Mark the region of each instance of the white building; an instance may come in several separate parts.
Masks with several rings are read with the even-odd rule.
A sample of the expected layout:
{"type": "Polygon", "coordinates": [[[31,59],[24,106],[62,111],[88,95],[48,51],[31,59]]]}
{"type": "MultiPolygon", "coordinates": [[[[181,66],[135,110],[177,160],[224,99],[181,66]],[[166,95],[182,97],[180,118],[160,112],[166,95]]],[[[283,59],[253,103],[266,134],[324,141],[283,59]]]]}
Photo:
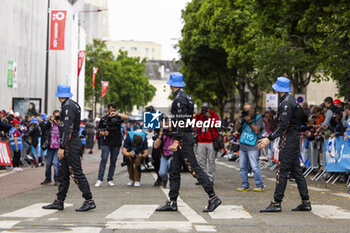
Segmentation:
{"type": "MultiPolygon", "coordinates": [[[[85,77],[84,67],[82,68],[79,79],[77,79],[77,59],[79,50],[85,50],[85,38],[94,38],[103,37],[104,31],[100,32],[92,31],[83,27],[87,25],[83,18],[79,32],[78,28],[78,18],[83,17],[82,11],[86,11],[85,8],[96,10],[100,7],[92,5],[93,1],[89,0],[90,4],[86,5],[84,0],[50,0],[46,1],[38,0],[2,0],[0,3],[0,29],[3,33],[0,37],[0,74],[3,78],[0,81],[0,85],[1,89],[0,94],[1,103],[0,108],[7,110],[11,107],[25,115],[29,102],[34,103],[38,113],[45,112],[51,114],[53,110],[60,108],[60,103],[54,95],[58,84],[66,84],[70,85],[74,100],[77,100],[77,88],[79,85],[79,103],[84,111],[84,95],[85,77]],[[45,109],[46,102],[45,95],[46,59],[48,4],[49,2],[51,10],[66,10],[64,45],[64,50],[49,50],[48,87],[47,109],[45,109]],[[17,87],[8,85],[8,77],[12,76],[12,71],[13,65],[15,63],[17,87]],[[78,33],[80,36],[80,41],[78,49],[78,33]]],[[[104,16],[94,22],[103,24],[104,16]]],[[[98,14],[102,12],[91,12],[94,14],[98,14]]],[[[96,1],[102,3],[107,1],[96,1]]],[[[89,16],[93,19],[93,15],[89,16]]]]}
{"type": "Polygon", "coordinates": [[[113,52],[114,56],[117,57],[119,53],[119,50],[126,51],[128,52],[128,56],[135,57],[140,57],[141,59],[152,60],[160,60],[162,57],[162,45],[157,43],[144,41],[122,40],[118,41],[107,41],[107,45],[109,50],[113,52]]]}

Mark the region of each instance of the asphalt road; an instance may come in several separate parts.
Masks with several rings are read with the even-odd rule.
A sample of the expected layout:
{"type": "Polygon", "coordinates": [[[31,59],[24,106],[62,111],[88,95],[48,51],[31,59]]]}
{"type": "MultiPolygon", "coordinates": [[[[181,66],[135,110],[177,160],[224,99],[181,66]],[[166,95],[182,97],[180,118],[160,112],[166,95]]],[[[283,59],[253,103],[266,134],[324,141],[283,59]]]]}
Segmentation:
{"type": "MultiPolygon", "coordinates": [[[[259,210],[267,206],[272,199],[275,184],[273,171],[263,170],[266,192],[255,193],[251,191],[242,193],[234,190],[240,185],[239,164],[220,158],[217,162],[217,174],[215,182],[215,190],[218,196],[222,199],[223,203],[215,212],[208,214],[201,211],[207,204],[207,197],[201,186],[194,185],[196,181],[190,174],[182,173],[182,180],[180,192],[179,211],[174,213],[159,213],[154,211],[159,205],[163,205],[166,200],[168,190],[153,186],[155,179],[153,172],[143,172],[141,182],[141,187],[127,187],[128,178],[126,168],[117,167],[115,177],[116,187],[110,187],[104,182],[102,187],[94,188],[97,177],[97,169],[87,175],[97,207],[96,209],[85,213],[78,213],[73,210],[82,204],[81,193],[73,182],[71,184],[64,211],[54,211],[42,210],[41,206],[54,200],[57,190],[56,186],[33,186],[32,190],[17,193],[0,199],[0,232],[77,232],[81,233],[110,232],[350,232],[350,195],[346,193],[345,184],[325,185],[324,181],[314,182],[307,178],[313,208],[313,212],[301,212],[297,213],[290,210],[299,204],[300,200],[295,183],[289,182],[281,213],[259,214],[259,210]]],[[[6,189],[4,178],[8,181],[15,178],[14,173],[0,178],[0,189],[6,189]]],[[[99,156],[86,156],[85,160],[94,163],[98,166],[99,156]]],[[[31,181],[36,184],[42,180],[34,177],[31,181]]],[[[254,179],[250,179],[251,187],[254,187],[254,179]]]]}

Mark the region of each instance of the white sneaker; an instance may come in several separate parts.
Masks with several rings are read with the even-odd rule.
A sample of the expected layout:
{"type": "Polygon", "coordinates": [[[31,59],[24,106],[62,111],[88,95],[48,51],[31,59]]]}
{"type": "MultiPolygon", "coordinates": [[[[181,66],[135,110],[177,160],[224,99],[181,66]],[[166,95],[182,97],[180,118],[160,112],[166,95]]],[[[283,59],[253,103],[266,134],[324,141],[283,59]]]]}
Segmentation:
{"type": "Polygon", "coordinates": [[[254,173],[252,172],[250,173],[248,173],[248,178],[253,178],[254,177],[254,173]]]}
{"type": "Polygon", "coordinates": [[[129,180],[129,183],[128,181],[127,186],[134,186],[134,181],[133,180],[129,180]]]}
{"type": "Polygon", "coordinates": [[[112,181],[108,181],[108,185],[111,187],[115,186],[114,182],[112,181]]]}
{"type": "Polygon", "coordinates": [[[23,170],[23,169],[19,167],[15,167],[13,170],[13,171],[18,172],[22,172],[23,170]]]}
{"type": "Polygon", "coordinates": [[[102,183],[102,181],[101,180],[97,180],[96,185],[95,183],[95,187],[101,187],[102,183]]]}
{"type": "Polygon", "coordinates": [[[139,181],[135,181],[134,186],[136,187],[140,187],[141,185],[139,181]]]}

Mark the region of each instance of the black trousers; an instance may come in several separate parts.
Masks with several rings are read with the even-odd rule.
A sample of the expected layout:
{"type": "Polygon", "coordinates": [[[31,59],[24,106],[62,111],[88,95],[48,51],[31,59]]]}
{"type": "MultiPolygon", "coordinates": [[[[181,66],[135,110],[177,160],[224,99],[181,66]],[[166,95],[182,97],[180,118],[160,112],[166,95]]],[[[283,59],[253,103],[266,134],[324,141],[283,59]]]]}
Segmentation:
{"type": "Polygon", "coordinates": [[[169,197],[171,201],[176,201],[179,193],[181,178],[180,174],[182,166],[184,161],[190,172],[202,185],[205,191],[210,198],[215,196],[213,185],[210,181],[207,175],[198,164],[193,149],[194,142],[193,137],[191,132],[185,132],[183,135],[181,144],[181,149],[179,148],[173,155],[173,159],[171,163],[169,172],[170,176],[169,180],[170,182],[170,186],[169,197]]]}
{"type": "Polygon", "coordinates": [[[83,172],[81,165],[81,158],[83,147],[79,137],[72,137],[69,143],[68,150],[69,151],[65,151],[65,156],[60,162],[59,170],[58,174],[59,188],[58,186],[57,200],[64,201],[69,188],[70,182],[70,176],[73,180],[75,182],[82,193],[82,197],[87,200],[92,199],[92,193],[91,195],[89,184],[83,172]]]}
{"type": "Polygon", "coordinates": [[[21,150],[20,150],[16,152],[16,150],[14,150],[13,153],[13,160],[12,158],[13,162],[12,160],[13,164],[13,167],[18,167],[20,166],[21,150]]]}
{"type": "Polygon", "coordinates": [[[281,140],[281,144],[279,156],[280,164],[276,176],[276,187],[274,195],[274,201],[280,203],[281,203],[283,198],[287,183],[289,173],[291,173],[297,184],[300,196],[302,200],[309,200],[308,190],[305,178],[304,178],[302,170],[300,166],[299,154],[300,152],[299,142],[299,138],[297,133],[289,134],[282,136],[281,140]]]}
{"type": "Polygon", "coordinates": [[[159,178],[159,174],[158,174],[160,166],[161,150],[161,148],[156,148],[158,149],[152,148],[152,152],[151,156],[152,154],[153,163],[152,163],[154,167],[156,173],[159,178]]]}

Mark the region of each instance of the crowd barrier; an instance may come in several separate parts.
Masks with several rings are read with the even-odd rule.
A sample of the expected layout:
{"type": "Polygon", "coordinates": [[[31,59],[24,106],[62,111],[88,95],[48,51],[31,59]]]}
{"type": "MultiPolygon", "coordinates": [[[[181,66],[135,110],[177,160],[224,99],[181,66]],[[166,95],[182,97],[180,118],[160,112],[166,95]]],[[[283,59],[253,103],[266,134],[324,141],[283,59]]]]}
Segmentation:
{"type": "MultiPolygon", "coordinates": [[[[333,180],[332,184],[338,181],[342,174],[346,173],[350,173],[350,143],[345,141],[343,136],[324,141],[310,141],[305,138],[301,137],[300,142],[300,162],[304,164],[306,168],[304,173],[304,177],[309,176],[312,172],[316,172],[316,175],[311,180],[317,181],[322,177],[324,173],[333,173],[326,182],[327,184],[333,180]],[[320,162],[321,155],[323,159],[323,163],[320,162]]],[[[261,151],[259,159],[260,159],[260,165],[262,169],[266,169],[275,170],[278,166],[278,162],[279,152],[278,147],[279,141],[276,140],[267,147],[261,151]]],[[[350,186],[350,175],[347,181],[347,186],[350,186]]]]}

